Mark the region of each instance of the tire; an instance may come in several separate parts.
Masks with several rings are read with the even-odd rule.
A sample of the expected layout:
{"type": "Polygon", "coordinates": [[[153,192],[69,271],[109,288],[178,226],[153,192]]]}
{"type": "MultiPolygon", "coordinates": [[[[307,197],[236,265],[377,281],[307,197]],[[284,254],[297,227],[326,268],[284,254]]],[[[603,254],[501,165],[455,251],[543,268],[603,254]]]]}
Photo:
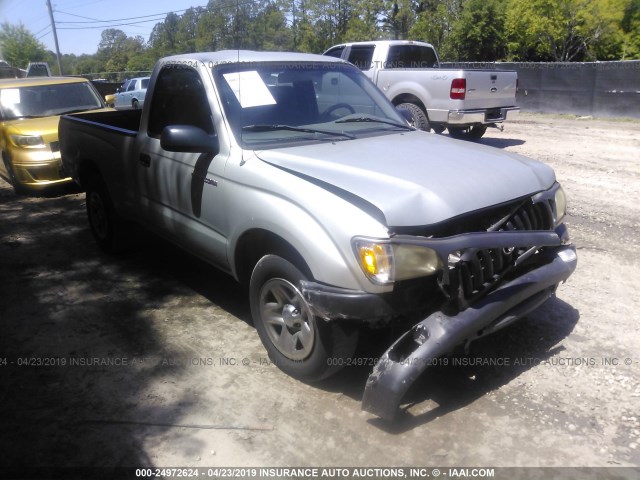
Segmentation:
{"type": "Polygon", "coordinates": [[[124,243],[123,238],[127,230],[126,223],[119,216],[116,212],[106,186],[101,178],[96,173],[90,177],[86,183],[86,205],[87,215],[92,234],[99,247],[105,252],[111,254],[121,251],[124,243]]]}
{"type": "Polygon", "coordinates": [[[477,125],[469,127],[448,127],[449,135],[454,138],[468,140],[479,140],[483,136],[486,131],[488,127],[485,125],[477,125]]]}
{"type": "Polygon", "coordinates": [[[413,117],[413,121],[411,125],[421,130],[429,131],[431,127],[426,113],[424,112],[422,108],[417,105],[410,103],[400,103],[396,108],[409,111],[413,117]]]}
{"type": "Polygon", "coordinates": [[[134,99],[132,102],[132,108],[135,110],[139,109],[139,104],[138,100],[134,99]]]}
{"type": "Polygon", "coordinates": [[[337,372],[355,352],[358,338],[358,330],[336,321],[327,322],[313,316],[310,306],[300,292],[300,282],[306,279],[305,275],[293,264],[278,255],[266,255],[257,262],[250,279],[249,290],[251,311],[255,327],[272,362],[284,372],[293,377],[308,382],[319,381],[337,372]]]}

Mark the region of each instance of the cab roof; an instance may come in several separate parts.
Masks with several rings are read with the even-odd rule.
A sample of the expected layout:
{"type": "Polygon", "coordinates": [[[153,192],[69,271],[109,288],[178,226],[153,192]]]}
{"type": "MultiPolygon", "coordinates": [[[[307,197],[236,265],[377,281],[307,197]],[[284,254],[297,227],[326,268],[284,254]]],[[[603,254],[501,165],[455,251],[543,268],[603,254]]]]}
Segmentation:
{"type": "Polygon", "coordinates": [[[220,64],[256,62],[344,62],[343,60],[321,55],[314,54],[287,52],[263,52],[243,50],[224,50],[216,52],[204,52],[178,55],[163,58],[158,62],[161,64],[176,63],[192,61],[202,62],[206,65],[210,64],[213,66],[220,64]]]}

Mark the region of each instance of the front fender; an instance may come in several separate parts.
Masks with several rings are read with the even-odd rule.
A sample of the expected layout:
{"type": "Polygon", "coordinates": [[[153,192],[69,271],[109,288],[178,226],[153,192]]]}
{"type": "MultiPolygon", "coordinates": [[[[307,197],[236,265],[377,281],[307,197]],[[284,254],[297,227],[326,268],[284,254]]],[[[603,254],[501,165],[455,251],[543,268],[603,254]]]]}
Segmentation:
{"type": "Polygon", "coordinates": [[[305,210],[284,198],[265,191],[253,191],[248,195],[244,192],[244,207],[234,212],[235,217],[242,220],[232,227],[228,240],[228,256],[233,276],[239,279],[236,262],[233,261],[240,238],[247,232],[254,230],[263,230],[279,237],[288,243],[302,256],[310,270],[314,279],[322,283],[352,289],[362,289],[361,280],[358,276],[359,270],[355,269],[355,259],[348,256],[338,247],[337,242],[317,220],[305,210]]]}

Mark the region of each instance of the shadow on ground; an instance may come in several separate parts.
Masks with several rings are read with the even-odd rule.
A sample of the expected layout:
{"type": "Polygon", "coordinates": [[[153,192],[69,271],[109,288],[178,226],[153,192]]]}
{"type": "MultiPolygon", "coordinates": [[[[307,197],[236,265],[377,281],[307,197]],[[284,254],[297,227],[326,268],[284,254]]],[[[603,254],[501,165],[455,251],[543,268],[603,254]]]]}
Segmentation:
{"type": "MultiPolygon", "coordinates": [[[[403,397],[398,414],[392,423],[377,418],[369,420],[373,425],[389,433],[402,433],[428,423],[448,413],[465,407],[488,393],[508,384],[524,372],[538,366],[561,352],[563,348],[556,346],[572,332],[579,319],[579,312],[555,296],[527,317],[496,333],[472,343],[467,354],[458,354],[440,359],[441,365],[431,367],[424,372],[403,397]],[[428,401],[435,403],[435,407],[417,415],[410,412],[412,407],[428,401]]],[[[363,365],[346,368],[335,376],[322,383],[321,388],[345,394],[361,402],[366,381],[374,363],[403,331],[366,332],[355,362],[363,365]]]]}
{"type": "MultiPolygon", "coordinates": [[[[43,466],[141,467],[154,465],[145,452],[145,429],[130,428],[133,424],[153,427],[155,433],[178,426],[193,406],[187,392],[175,392],[175,397],[158,400],[148,395],[149,385],[171,375],[189,375],[180,364],[169,362],[149,364],[132,363],[132,359],[177,357],[155,328],[152,314],[167,298],[196,293],[239,319],[251,323],[245,291],[228,276],[157,239],[121,257],[100,255],[87,228],[83,194],[45,197],[16,197],[5,183],[0,186],[0,360],[0,400],[0,452],[0,467],[43,466]]],[[[466,405],[509,382],[534,365],[509,366],[440,366],[424,373],[404,398],[403,411],[392,425],[373,419],[370,423],[393,434],[410,430],[466,405]],[[438,406],[424,413],[411,414],[411,406],[430,400],[438,406]]],[[[579,317],[577,310],[555,298],[522,321],[472,345],[471,358],[522,357],[545,359],[557,353],[554,347],[572,331],[579,317]]],[[[373,363],[404,330],[363,332],[363,342],[356,361],[360,363],[317,385],[322,390],[339,392],[359,401],[373,363]]],[[[196,452],[198,445],[185,445],[196,452]]]]}
{"type": "Polygon", "coordinates": [[[241,293],[225,274],[207,275],[206,282],[198,280],[199,271],[210,268],[186,259],[181,255],[156,257],[153,248],[166,249],[162,245],[120,257],[108,257],[99,253],[87,228],[83,194],[35,196],[15,196],[8,185],[0,181],[0,393],[0,472],[7,468],[70,467],[152,467],[154,461],[145,454],[145,430],[130,428],[135,421],[153,428],[154,433],[175,427],[189,410],[192,402],[185,392],[179,392],[169,401],[148,396],[147,389],[150,383],[181,374],[184,366],[165,360],[177,356],[159,336],[150,313],[169,296],[191,287],[213,291],[212,300],[235,315],[247,318],[236,298],[241,293]],[[150,357],[161,360],[150,365],[139,360],[150,357]]]}
{"type": "MultiPolygon", "coordinates": [[[[480,139],[476,140],[463,140],[473,143],[477,143],[502,149],[522,145],[526,143],[524,140],[513,138],[500,138],[485,136],[480,139]]],[[[449,135],[447,133],[448,138],[454,138],[449,135]]]]}
{"type": "Polygon", "coordinates": [[[518,146],[522,145],[527,142],[523,141],[525,140],[507,138],[484,137],[477,142],[479,143],[497,148],[504,149],[510,147],[518,146]]]}

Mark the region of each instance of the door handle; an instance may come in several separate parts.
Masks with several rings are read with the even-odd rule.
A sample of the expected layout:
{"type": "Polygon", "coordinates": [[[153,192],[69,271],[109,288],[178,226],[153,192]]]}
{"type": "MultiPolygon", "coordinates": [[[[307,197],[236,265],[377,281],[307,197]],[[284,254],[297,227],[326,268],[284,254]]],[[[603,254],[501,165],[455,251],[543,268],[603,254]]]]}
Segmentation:
{"type": "Polygon", "coordinates": [[[139,159],[139,163],[143,166],[148,168],[149,167],[150,167],[151,162],[151,158],[149,155],[145,154],[140,154],[139,159]]]}

